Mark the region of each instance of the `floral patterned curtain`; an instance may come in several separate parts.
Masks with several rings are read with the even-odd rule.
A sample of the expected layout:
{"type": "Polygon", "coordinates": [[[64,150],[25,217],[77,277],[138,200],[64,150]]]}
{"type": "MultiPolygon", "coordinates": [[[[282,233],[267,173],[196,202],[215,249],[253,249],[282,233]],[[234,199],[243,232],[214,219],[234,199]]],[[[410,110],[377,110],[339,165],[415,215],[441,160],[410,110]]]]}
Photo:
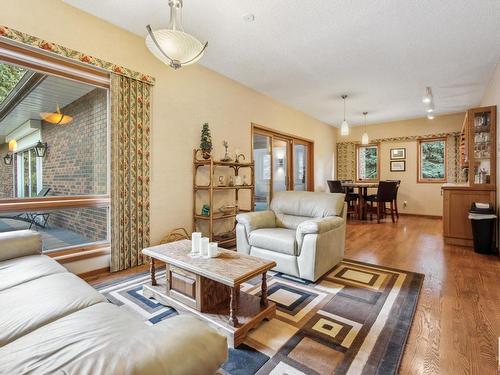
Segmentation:
{"type": "Polygon", "coordinates": [[[116,74],[112,74],[111,81],[111,216],[111,271],[114,272],[143,264],[142,249],[149,246],[150,236],[150,213],[149,194],[150,172],[150,129],[151,107],[151,85],[142,81],[116,74]]]}
{"type": "Polygon", "coordinates": [[[355,168],[355,144],[351,142],[346,142],[344,143],[337,143],[337,179],[342,180],[355,180],[356,175],[355,168]]]}

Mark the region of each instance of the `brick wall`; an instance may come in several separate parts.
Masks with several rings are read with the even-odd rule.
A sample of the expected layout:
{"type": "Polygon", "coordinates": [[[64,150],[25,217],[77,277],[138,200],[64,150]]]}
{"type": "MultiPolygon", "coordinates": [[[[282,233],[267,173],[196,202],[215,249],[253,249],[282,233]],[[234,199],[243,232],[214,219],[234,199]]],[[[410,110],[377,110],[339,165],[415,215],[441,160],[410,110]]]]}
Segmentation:
{"type": "Polygon", "coordinates": [[[15,163],[13,159],[12,165],[4,165],[3,157],[8,153],[8,144],[1,144],[0,147],[0,199],[10,198],[14,197],[13,172],[15,165],[15,163]]]}
{"type": "MultiPolygon", "coordinates": [[[[63,113],[73,116],[73,121],[66,125],[58,125],[42,122],[42,140],[48,144],[47,154],[43,161],[43,186],[52,188],[49,195],[84,195],[105,194],[107,190],[107,104],[106,90],[96,89],[61,109],[63,113]]],[[[69,229],[93,241],[106,239],[107,225],[106,209],[98,208],[86,208],[84,209],[69,209],[51,213],[49,220],[49,226],[69,229]]]]}

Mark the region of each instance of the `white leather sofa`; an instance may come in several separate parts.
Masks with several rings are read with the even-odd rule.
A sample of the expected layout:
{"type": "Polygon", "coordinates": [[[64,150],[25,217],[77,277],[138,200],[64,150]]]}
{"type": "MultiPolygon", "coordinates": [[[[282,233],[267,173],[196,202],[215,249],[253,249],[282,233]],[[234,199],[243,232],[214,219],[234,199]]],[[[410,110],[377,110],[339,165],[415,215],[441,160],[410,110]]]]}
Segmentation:
{"type": "Polygon", "coordinates": [[[107,302],[105,298],[90,286],[49,257],[40,254],[42,244],[39,233],[27,230],[0,234],[0,374],[121,374],[162,374],[214,374],[227,357],[227,339],[198,319],[191,316],[179,316],[168,319],[153,326],[148,326],[139,318],[119,307],[107,302]]]}
{"type": "Polygon", "coordinates": [[[275,261],[277,265],[274,270],[311,281],[315,281],[331,269],[343,259],[345,247],[346,219],[347,209],[344,200],[345,194],[314,192],[296,192],[288,191],[275,193],[268,211],[251,212],[237,215],[236,233],[237,237],[237,251],[275,261]]]}

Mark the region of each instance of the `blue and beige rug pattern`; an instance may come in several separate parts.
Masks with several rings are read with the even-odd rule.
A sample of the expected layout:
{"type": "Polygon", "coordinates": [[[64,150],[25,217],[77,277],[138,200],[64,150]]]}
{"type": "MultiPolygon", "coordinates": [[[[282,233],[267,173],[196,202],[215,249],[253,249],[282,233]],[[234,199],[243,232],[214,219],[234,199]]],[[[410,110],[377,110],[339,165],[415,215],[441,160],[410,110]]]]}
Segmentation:
{"type": "MultiPolygon", "coordinates": [[[[235,349],[230,349],[228,361],[219,370],[224,375],[270,374],[274,375],[333,374],[393,374],[397,372],[412,321],[424,275],[349,260],[345,260],[316,283],[312,283],[282,274],[270,272],[268,279],[268,297],[278,305],[276,318],[263,323],[249,334],[244,344],[235,349]]],[[[142,295],[142,285],[149,282],[149,274],[143,273],[97,286],[98,290],[106,296],[109,301],[140,316],[146,323],[151,325],[177,315],[176,311],[142,295]]],[[[242,291],[256,295],[260,294],[260,279],[242,285],[242,291]]],[[[157,277],[165,277],[165,271],[157,273],[157,277]]]]}

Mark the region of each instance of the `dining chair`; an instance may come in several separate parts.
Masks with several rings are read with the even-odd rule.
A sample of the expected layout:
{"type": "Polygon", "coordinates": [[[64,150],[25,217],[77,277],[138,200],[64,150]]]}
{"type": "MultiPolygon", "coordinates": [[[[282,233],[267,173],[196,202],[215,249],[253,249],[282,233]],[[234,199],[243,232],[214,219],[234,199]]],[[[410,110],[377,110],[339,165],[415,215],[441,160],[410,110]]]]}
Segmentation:
{"type": "Polygon", "coordinates": [[[396,197],[397,191],[397,182],[393,181],[380,181],[377,191],[377,195],[371,195],[366,198],[369,204],[370,208],[370,220],[374,211],[377,215],[377,223],[380,223],[380,219],[386,216],[387,212],[386,203],[390,203],[390,212],[391,218],[393,223],[395,223],[395,216],[394,201],[396,197]],[[377,203],[375,211],[374,203],[377,203]]]}
{"type": "Polygon", "coordinates": [[[394,200],[394,205],[396,216],[399,220],[399,215],[397,203],[397,196],[400,184],[401,184],[401,180],[387,180],[385,181],[395,182],[397,183],[396,188],[394,200]]]}
{"type": "Polygon", "coordinates": [[[349,188],[342,187],[342,182],[352,182],[352,180],[327,180],[328,185],[331,193],[341,193],[345,194],[345,200],[348,205],[348,209],[347,213],[352,214],[356,212],[356,207],[359,196],[358,194],[349,192],[349,188]]]}
{"type": "Polygon", "coordinates": [[[327,180],[328,185],[331,193],[345,193],[344,189],[340,180],[327,180]]]}

